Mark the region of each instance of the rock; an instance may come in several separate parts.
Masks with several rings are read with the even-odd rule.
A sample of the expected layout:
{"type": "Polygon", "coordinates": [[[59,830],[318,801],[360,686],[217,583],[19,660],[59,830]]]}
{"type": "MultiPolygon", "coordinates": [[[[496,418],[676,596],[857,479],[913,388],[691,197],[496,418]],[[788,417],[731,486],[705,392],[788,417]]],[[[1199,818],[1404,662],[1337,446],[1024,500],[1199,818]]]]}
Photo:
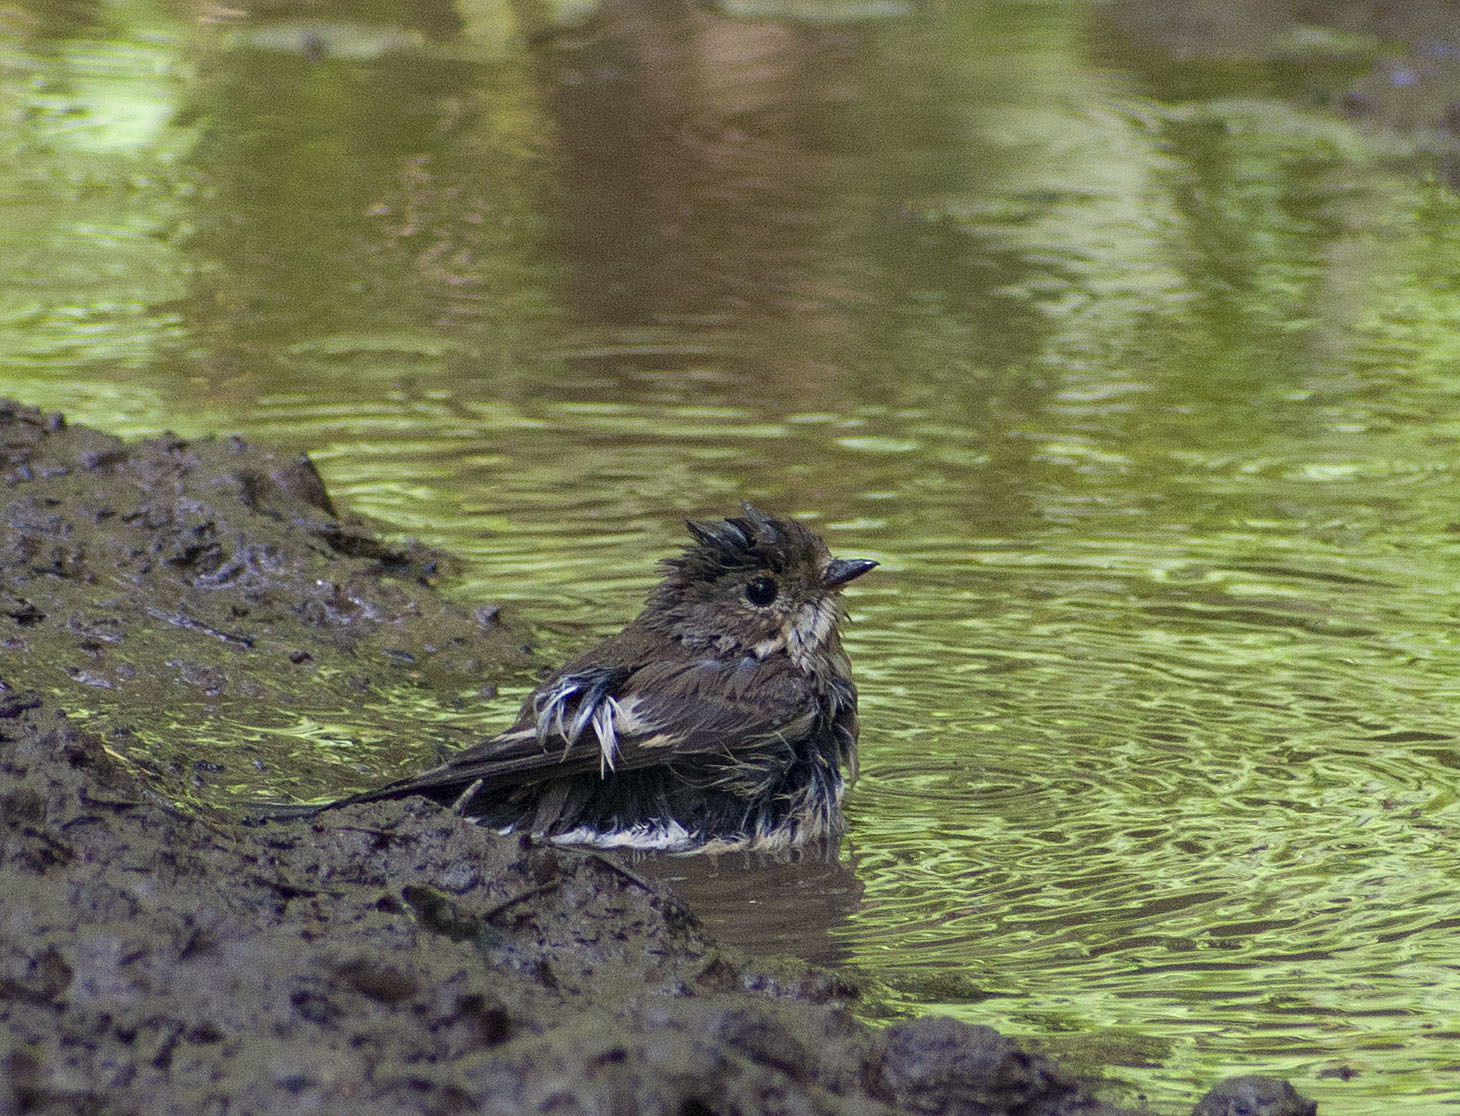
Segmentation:
{"type": "Polygon", "coordinates": [[[1205,1095],[1193,1110],[1193,1116],[1316,1116],[1317,1103],[1300,1096],[1290,1083],[1284,1080],[1260,1076],[1238,1076],[1223,1080],[1205,1095]]]}

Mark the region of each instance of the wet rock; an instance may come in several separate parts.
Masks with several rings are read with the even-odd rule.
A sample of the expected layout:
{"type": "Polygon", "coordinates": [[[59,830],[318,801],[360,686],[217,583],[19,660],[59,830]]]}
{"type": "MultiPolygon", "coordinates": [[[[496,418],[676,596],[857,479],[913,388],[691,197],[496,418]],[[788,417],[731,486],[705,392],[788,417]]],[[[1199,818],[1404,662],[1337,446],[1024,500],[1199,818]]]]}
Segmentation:
{"type": "Polygon", "coordinates": [[[1072,1111],[1115,1114],[1121,1110],[1092,1102],[1079,1083],[1043,1057],[1025,1051],[990,1027],[967,1025],[950,1018],[933,1016],[889,1027],[883,1037],[880,1079],[886,1094],[911,1111],[931,1114],[956,1113],[979,1116],[1010,1112],[1053,1113],[1072,1111]]]}
{"type": "Polygon", "coordinates": [[[1290,1083],[1284,1080],[1260,1076],[1239,1076],[1222,1081],[1203,1097],[1193,1110],[1193,1116],[1316,1116],[1317,1107],[1314,1102],[1300,1096],[1290,1083]]]}

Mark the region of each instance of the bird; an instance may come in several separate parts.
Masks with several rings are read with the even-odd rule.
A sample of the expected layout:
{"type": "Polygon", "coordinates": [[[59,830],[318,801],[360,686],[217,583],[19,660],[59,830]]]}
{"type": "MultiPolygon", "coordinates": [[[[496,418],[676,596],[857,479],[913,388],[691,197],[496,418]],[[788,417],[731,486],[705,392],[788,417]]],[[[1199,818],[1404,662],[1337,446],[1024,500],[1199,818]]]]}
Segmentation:
{"type": "Polygon", "coordinates": [[[858,702],[849,659],[840,641],[844,587],[879,564],[868,558],[834,558],[821,538],[798,520],[773,517],[746,503],[742,515],[709,522],[685,521],[691,540],[681,553],[660,561],[662,575],[639,614],[620,631],[554,671],[528,695],[512,727],[454,755],[432,770],[332,802],[323,809],[423,795],[504,833],[527,833],[559,844],[681,852],[776,851],[838,839],[844,830],[843,796],[858,771],[858,702]]]}

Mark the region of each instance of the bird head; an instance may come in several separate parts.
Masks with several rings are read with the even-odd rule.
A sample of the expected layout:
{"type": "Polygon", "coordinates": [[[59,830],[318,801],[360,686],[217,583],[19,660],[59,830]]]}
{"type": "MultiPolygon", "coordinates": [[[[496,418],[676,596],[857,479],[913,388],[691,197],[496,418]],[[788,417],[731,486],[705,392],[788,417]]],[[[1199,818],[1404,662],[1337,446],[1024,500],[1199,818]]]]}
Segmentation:
{"type": "Polygon", "coordinates": [[[745,503],[742,516],[715,522],[686,522],[693,541],[681,555],[663,560],[664,578],[651,595],[643,618],[657,629],[692,648],[722,655],[750,655],[761,659],[783,650],[803,666],[834,640],[843,611],[839,594],[846,584],[878,565],[869,559],[834,559],[822,539],[798,521],[776,519],[745,503]]]}

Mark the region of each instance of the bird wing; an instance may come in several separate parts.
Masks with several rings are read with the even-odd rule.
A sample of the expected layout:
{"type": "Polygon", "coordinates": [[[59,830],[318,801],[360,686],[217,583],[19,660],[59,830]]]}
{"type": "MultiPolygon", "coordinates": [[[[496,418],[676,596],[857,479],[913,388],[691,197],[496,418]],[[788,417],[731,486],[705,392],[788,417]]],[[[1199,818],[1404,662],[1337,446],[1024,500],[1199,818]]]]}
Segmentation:
{"type": "Polygon", "coordinates": [[[808,731],[819,709],[813,688],[788,659],[653,660],[629,668],[575,663],[543,683],[526,702],[517,723],[507,731],[459,753],[437,768],[343,801],[358,802],[437,792],[437,796],[482,780],[488,788],[501,788],[594,771],[601,775],[665,764],[686,756],[718,753],[727,755],[778,740],[794,740],[808,731]]]}
{"type": "Polygon", "coordinates": [[[691,662],[664,662],[647,665],[634,676],[618,701],[619,757],[615,766],[630,768],[655,765],[677,757],[718,753],[728,756],[778,740],[791,741],[807,734],[820,708],[815,690],[804,675],[782,656],[762,661],[746,657],[732,660],[704,659],[691,662]]]}

